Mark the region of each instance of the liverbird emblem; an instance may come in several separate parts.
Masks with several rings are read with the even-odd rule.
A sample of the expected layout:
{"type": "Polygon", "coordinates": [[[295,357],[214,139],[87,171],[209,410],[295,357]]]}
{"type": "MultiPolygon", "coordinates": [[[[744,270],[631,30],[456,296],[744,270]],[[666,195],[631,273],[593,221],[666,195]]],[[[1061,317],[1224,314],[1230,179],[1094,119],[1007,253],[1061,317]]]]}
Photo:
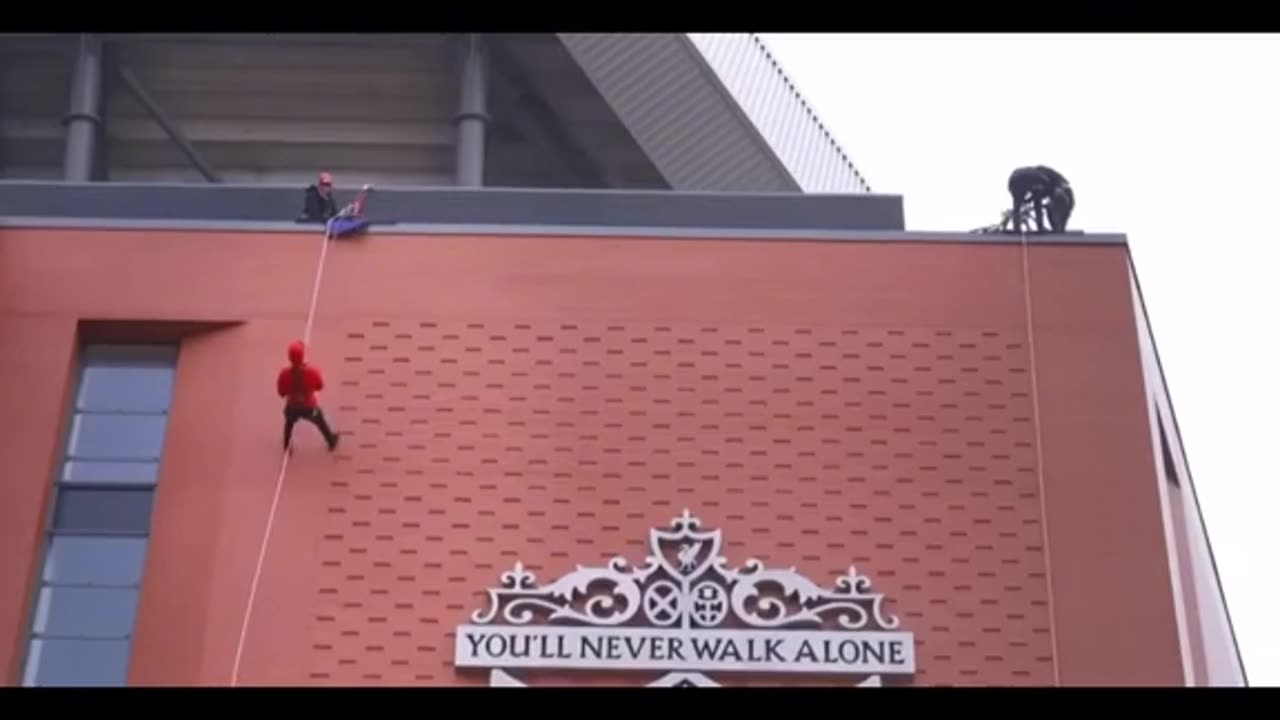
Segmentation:
{"type": "Polygon", "coordinates": [[[699,557],[698,556],[703,544],[701,541],[694,543],[686,543],[681,546],[677,554],[677,558],[679,565],[679,569],[683,572],[688,572],[693,570],[698,564],[699,557]]]}

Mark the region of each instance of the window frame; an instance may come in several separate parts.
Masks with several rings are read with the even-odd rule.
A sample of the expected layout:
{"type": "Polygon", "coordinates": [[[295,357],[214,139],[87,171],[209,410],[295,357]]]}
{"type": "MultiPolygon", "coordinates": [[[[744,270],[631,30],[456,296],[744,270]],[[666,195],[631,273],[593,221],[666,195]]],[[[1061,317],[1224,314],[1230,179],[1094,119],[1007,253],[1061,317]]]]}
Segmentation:
{"type": "Polygon", "coordinates": [[[154,503],[161,473],[160,468],[168,438],[169,422],[175,396],[180,345],[176,343],[122,343],[80,342],[76,348],[74,372],[70,390],[64,401],[62,430],[51,481],[48,485],[39,545],[28,587],[28,611],[22,637],[23,644],[14,684],[21,687],[52,687],[35,681],[40,669],[31,666],[37,641],[124,643],[125,651],[124,681],[119,686],[126,686],[137,619],[137,605],[145,583],[146,561],[154,516],[154,503]],[[47,588],[55,589],[60,587],[132,591],[136,593],[133,621],[128,637],[122,638],[67,637],[35,631],[41,598],[47,588]],[[145,541],[137,582],[129,585],[114,584],[104,585],[45,580],[46,568],[51,558],[54,542],[57,537],[141,538],[145,541]],[[88,369],[101,366],[169,368],[172,374],[168,402],[164,411],[81,411],[80,402],[88,369]],[[72,457],[71,448],[77,417],[83,415],[101,415],[162,416],[164,421],[158,458],[114,458],[72,457]],[[152,495],[146,531],[59,530],[55,524],[63,489],[114,492],[149,491],[152,495]],[[63,479],[70,462],[154,462],[156,466],[155,482],[89,482],[63,479]]]}

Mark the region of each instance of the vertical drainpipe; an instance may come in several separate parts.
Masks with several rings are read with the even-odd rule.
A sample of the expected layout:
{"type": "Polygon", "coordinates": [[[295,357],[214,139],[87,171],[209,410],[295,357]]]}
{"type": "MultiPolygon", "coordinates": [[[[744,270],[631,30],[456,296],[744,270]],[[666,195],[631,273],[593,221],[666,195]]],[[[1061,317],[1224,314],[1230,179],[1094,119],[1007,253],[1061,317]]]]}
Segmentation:
{"type": "Polygon", "coordinates": [[[94,167],[97,156],[97,138],[101,122],[102,92],[102,44],[99,38],[90,34],[81,34],[78,39],[78,47],[74,67],[69,114],[65,117],[66,135],[64,162],[64,180],[71,182],[90,182],[95,178],[94,167]]]}
{"type": "Polygon", "coordinates": [[[457,126],[456,185],[464,187],[483,187],[484,179],[486,131],[488,122],[487,105],[489,59],[480,34],[468,34],[463,40],[461,50],[460,98],[459,111],[454,119],[457,126]]]}
{"type": "Polygon", "coordinates": [[[113,78],[112,55],[112,45],[108,43],[103,43],[101,64],[102,70],[102,85],[99,95],[98,113],[100,121],[97,125],[95,138],[95,150],[92,180],[99,182],[110,182],[110,145],[108,141],[108,135],[110,111],[110,99],[113,78]]]}

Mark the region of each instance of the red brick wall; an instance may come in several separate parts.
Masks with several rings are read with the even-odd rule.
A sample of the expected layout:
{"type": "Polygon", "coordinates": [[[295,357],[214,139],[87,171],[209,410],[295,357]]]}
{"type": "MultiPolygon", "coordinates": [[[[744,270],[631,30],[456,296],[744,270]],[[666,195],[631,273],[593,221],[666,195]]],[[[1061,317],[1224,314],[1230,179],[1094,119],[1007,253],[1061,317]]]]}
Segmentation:
{"type": "MultiPolygon", "coordinates": [[[[242,683],[483,684],[485,675],[454,672],[452,629],[485,604],[484,593],[519,558],[543,581],[619,554],[640,562],[648,528],[666,524],[685,507],[725,532],[731,565],[753,556],[827,583],[853,563],[917,637],[919,684],[1044,684],[1123,676],[1129,682],[1168,682],[1167,647],[1178,648],[1157,572],[1132,567],[1163,541],[1135,472],[1153,475],[1144,421],[1130,433],[1129,384],[1141,396],[1135,340],[1107,318],[1128,311],[1128,286],[1114,285],[1110,268],[1124,269],[1123,249],[1071,248],[1072,263],[1037,266],[1049,340],[1037,330],[1041,433],[1036,432],[1021,250],[997,246],[565,238],[377,236],[332,247],[313,337],[315,359],[329,375],[324,405],[347,438],[332,457],[308,426],[289,468],[244,656],[242,683]],[[1123,533],[1138,539],[1110,561],[1090,538],[1123,533]],[[1076,369],[1074,336],[1111,364],[1076,369]],[[1088,503],[1101,493],[1120,506],[1100,519],[1088,503]],[[1041,500],[1050,506],[1050,553],[1045,553],[1041,500]],[[1119,589],[1094,587],[1087,573],[1102,574],[1119,589]],[[1049,451],[1037,473],[1037,442],[1049,451]]],[[[279,408],[270,386],[286,345],[302,328],[318,244],[311,235],[9,230],[0,235],[0,338],[6,347],[39,347],[34,360],[0,356],[0,388],[40,410],[22,421],[24,443],[0,433],[0,449],[23,469],[0,506],[8,542],[0,567],[12,577],[30,577],[42,498],[49,483],[77,318],[223,320],[238,324],[184,342],[130,677],[137,684],[227,684],[249,585],[279,467],[279,408]]],[[[26,587],[0,593],[0,642],[13,678],[21,655],[26,587]]]]}

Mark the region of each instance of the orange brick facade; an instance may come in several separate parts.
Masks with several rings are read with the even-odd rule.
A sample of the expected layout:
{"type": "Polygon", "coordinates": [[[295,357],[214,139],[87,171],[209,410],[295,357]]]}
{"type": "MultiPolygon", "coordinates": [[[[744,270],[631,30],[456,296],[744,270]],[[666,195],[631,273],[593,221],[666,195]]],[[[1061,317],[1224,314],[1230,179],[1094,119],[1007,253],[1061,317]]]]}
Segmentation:
{"type": "MultiPolygon", "coordinates": [[[[1181,667],[1123,247],[1031,248],[963,244],[376,235],[331,246],[311,345],[330,382],[322,401],[345,439],[334,456],[305,425],[287,474],[244,651],[241,684],[485,684],[486,673],[453,669],[453,629],[486,603],[484,591],[519,559],[542,580],[619,555],[641,562],[648,530],[688,509],[725,535],[731,565],[755,557],[825,584],[854,564],[916,638],[917,685],[1179,684],[1181,667]]],[[[2,230],[0,242],[0,388],[22,415],[0,438],[11,472],[0,508],[1,570],[18,581],[0,595],[0,647],[10,683],[19,673],[49,482],[61,440],[76,343],[87,334],[131,333],[183,340],[130,669],[130,683],[227,685],[280,462],[280,410],[271,385],[287,345],[303,327],[320,242],[313,235],[193,232],[2,230]]],[[[531,682],[643,684],[657,675],[525,674],[531,682]]],[[[747,678],[738,683],[831,682],[830,678],[747,678]]]]}

